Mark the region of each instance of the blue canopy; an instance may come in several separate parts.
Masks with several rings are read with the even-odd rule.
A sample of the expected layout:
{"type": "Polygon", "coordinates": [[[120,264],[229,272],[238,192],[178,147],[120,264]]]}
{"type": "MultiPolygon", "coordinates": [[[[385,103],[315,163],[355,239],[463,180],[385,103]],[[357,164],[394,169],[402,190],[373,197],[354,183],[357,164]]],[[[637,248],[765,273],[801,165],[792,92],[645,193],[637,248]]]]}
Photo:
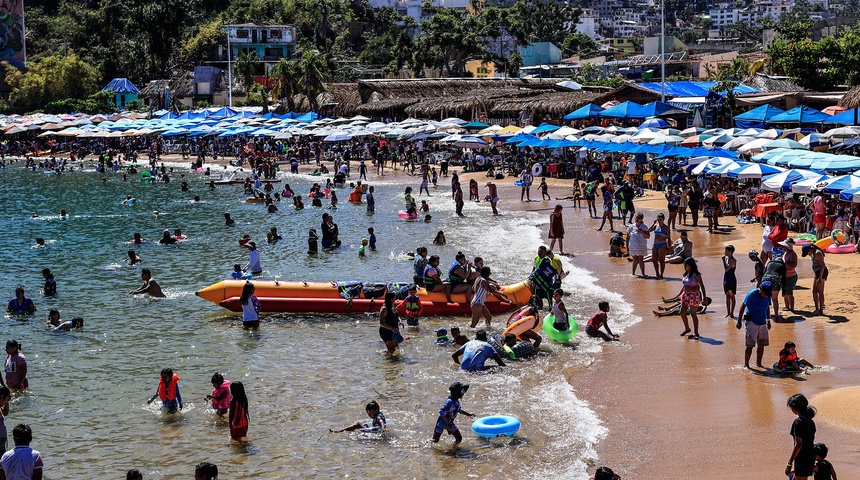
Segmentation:
{"type": "Polygon", "coordinates": [[[135,94],[140,93],[140,90],[130,81],[126,78],[114,78],[111,82],[100,91],[103,92],[112,90],[114,94],[135,94]]]}
{"type": "MultiPolygon", "coordinates": [[[[707,96],[711,89],[718,83],[714,81],[676,81],[674,82],[665,82],[665,92],[666,96],[679,97],[702,97],[707,96]]],[[[734,93],[738,94],[759,93],[759,90],[742,84],[740,84],[733,89],[734,93]]],[[[660,94],[662,86],[660,82],[644,82],[636,84],[660,94]]]]}
{"type": "Polygon", "coordinates": [[[222,107],[222,108],[210,113],[207,112],[207,117],[222,118],[227,118],[231,117],[236,116],[239,112],[228,107],[222,107]]]}
{"type": "Polygon", "coordinates": [[[320,118],[318,114],[314,112],[308,112],[304,114],[294,118],[297,122],[304,123],[308,123],[312,122],[318,118],[320,118]]]}
{"type": "Polygon", "coordinates": [[[172,112],[168,112],[156,118],[160,119],[158,120],[177,119],[179,116],[172,112]]]}
{"type": "Polygon", "coordinates": [[[850,138],[845,141],[832,146],[829,150],[832,151],[836,151],[845,149],[853,147],[860,145],[860,138],[850,138]]]}
{"type": "Polygon", "coordinates": [[[766,123],[819,123],[831,118],[831,116],[813,108],[801,105],[775,116],[771,117],[766,123]]]}
{"type": "Polygon", "coordinates": [[[605,109],[599,106],[592,104],[588,104],[564,116],[562,119],[566,121],[580,119],[594,118],[598,117],[600,113],[604,111],[605,109]]]}
{"type": "Polygon", "coordinates": [[[733,117],[735,121],[741,120],[743,121],[768,122],[769,120],[777,115],[784,113],[786,111],[770,104],[766,104],[749,111],[733,117]]]}
{"type": "Polygon", "coordinates": [[[559,129],[561,127],[551,124],[543,123],[530,132],[533,135],[537,135],[541,133],[551,132],[559,129]]]}
{"type": "Polygon", "coordinates": [[[202,111],[198,112],[186,111],[178,117],[175,117],[179,120],[185,120],[206,119],[206,112],[202,111]]]}
{"type": "Polygon", "coordinates": [[[625,101],[625,102],[607,109],[600,113],[601,118],[602,117],[628,119],[634,119],[645,118],[649,115],[642,115],[641,110],[643,106],[637,103],[630,101],[625,101]]]}
{"type": "Polygon", "coordinates": [[[854,109],[846,110],[830,117],[830,118],[824,121],[824,123],[840,124],[851,125],[856,125],[860,124],[860,112],[857,112],[857,110],[855,107],[854,109]]]}
{"type": "Polygon", "coordinates": [[[680,109],[669,104],[658,101],[656,101],[645,105],[640,108],[637,113],[646,117],[653,117],[675,115],[686,115],[690,113],[686,110],[680,109]]]}

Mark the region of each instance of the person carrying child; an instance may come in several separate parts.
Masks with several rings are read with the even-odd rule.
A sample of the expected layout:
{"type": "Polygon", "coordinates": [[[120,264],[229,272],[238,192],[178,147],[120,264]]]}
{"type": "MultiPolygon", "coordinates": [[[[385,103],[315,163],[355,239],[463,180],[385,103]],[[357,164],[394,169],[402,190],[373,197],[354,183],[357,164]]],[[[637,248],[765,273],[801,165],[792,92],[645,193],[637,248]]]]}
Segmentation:
{"type": "Polygon", "coordinates": [[[415,215],[417,212],[417,206],[415,201],[412,195],[412,187],[406,187],[404,195],[404,199],[406,207],[406,211],[408,215],[415,215]]]}
{"type": "Polygon", "coordinates": [[[460,382],[455,382],[449,386],[450,395],[439,411],[439,416],[437,420],[432,439],[433,443],[438,443],[443,431],[447,431],[449,435],[454,436],[455,444],[459,444],[462,440],[462,436],[454,421],[457,415],[461,413],[471,418],[476,416],[461,409],[460,400],[469,388],[469,384],[463,384],[460,382]]]}
{"type": "Polygon", "coordinates": [[[619,339],[619,335],[613,333],[608,325],[608,313],[610,310],[609,302],[605,301],[601,301],[598,305],[599,311],[594,314],[590,317],[586,326],[586,334],[591,337],[602,338],[606,341],[611,341],[619,339]],[[605,329],[607,333],[600,332],[601,325],[605,329]]]}
{"type": "Polygon", "coordinates": [[[802,371],[803,367],[814,368],[814,365],[804,359],[799,357],[796,351],[796,347],[795,343],[791,341],[786,341],[784,347],[779,353],[779,360],[776,365],[775,369],[782,371],[802,371]]]}
{"type": "Polygon", "coordinates": [[[386,420],[383,414],[380,410],[380,407],[376,401],[370,401],[365,408],[367,414],[372,420],[371,424],[357,422],[354,424],[338,430],[329,429],[329,433],[341,433],[347,431],[351,432],[360,429],[362,429],[368,433],[384,433],[386,429],[386,420]]]}

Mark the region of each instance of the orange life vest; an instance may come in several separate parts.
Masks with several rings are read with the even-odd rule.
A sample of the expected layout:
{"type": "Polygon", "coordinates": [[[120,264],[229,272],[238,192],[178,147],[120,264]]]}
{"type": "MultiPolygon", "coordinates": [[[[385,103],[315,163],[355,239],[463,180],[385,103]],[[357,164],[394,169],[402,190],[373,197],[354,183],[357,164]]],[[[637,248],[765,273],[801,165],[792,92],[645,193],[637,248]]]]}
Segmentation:
{"type": "Polygon", "coordinates": [[[159,377],[159,381],[158,392],[159,397],[162,401],[169,400],[174,400],[177,398],[176,394],[176,390],[179,379],[178,374],[174,373],[172,380],[168,385],[165,384],[162,377],[159,377]]]}

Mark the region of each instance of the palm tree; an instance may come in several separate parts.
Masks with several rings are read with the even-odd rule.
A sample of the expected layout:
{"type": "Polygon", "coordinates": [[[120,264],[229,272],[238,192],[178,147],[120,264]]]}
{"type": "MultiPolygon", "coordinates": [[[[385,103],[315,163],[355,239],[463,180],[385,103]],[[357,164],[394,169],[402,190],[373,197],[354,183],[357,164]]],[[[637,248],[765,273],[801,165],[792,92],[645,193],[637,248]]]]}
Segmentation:
{"type": "Polygon", "coordinates": [[[309,50],[303,52],[296,65],[297,80],[297,84],[301,92],[306,95],[311,106],[314,111],[318,110],[317,96],[326,90],[326,83],[331,83],[332,78],[329,72],[329,66],[326,56],[315,50],[309,50]]]}
{"type": "Polygon", "coordinates": [[[234,67],[237,75],[241,80],[246,92],[248,91],[253,82],[253,78],[257,65],[259,62],[255,52],[241,52],[234,64],[234,67]]]}
{"type": "Polygon", "coordinates": [[[286,99],[289,110],[293,111],[295,108],[293,96],[300,91],[297,82],[296,66],[294,62],[289,61],[282,57],[278,63],[273,66],[270,70],[270,78],[274,79],[276,85],[271,92],[281,99],[286,99]]]}

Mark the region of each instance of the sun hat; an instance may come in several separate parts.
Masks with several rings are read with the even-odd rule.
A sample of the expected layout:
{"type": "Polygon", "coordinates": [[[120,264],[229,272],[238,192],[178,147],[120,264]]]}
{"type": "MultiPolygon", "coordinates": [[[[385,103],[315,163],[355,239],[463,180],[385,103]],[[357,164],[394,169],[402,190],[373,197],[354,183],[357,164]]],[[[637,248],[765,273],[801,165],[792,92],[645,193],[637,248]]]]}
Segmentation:
{"type": "Polygon", "coordinates": [[[758,258],[759,254],[756,250],[751,250],[748,254],[749,258],[758,258]]]}
{"type": "Polygon", "coordinates": [[[786,246],[784,247],[792,249],[795,245],[795,242],[793,238],[787,238],[787,239],[781,242],[779,242],[779,245],[786,246]]]}

